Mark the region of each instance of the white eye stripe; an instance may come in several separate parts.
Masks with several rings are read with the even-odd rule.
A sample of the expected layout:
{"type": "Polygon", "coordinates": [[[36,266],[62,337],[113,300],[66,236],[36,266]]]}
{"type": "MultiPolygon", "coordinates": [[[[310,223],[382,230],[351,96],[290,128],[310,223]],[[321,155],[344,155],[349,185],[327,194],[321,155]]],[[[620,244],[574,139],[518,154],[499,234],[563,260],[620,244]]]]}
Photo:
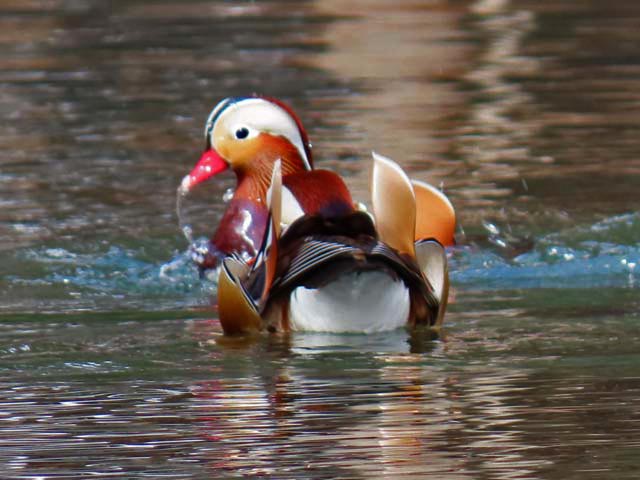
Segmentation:
{"type": "Polygon", "coordinates": [[[218,125],[222,126],[221,131],[232,138],[240,140],[254,137],[264,132],[283,137],[289,140],[298,151],[306,168],[311,169],[310,160],[307,155],[301,130],[295,119],[284,109],[278,105],[263,98],[247,98],[234,97],[225,99],[218,104],[210,114],[205,127],[205,138],[209,145],[214,147],[215,140],[212,136],[212,129],[218,125]],[[243,127],[249,129],[249,134],[243,138],[236,135],[237,130],[243,127]]]}

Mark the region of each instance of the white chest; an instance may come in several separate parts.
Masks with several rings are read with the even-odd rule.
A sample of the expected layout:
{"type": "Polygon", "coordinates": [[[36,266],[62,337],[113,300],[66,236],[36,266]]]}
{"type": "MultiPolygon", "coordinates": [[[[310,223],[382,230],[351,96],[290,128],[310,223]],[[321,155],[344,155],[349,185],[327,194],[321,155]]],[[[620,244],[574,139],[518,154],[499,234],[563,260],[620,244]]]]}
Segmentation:
{"type": "Polygon", "coordinates": [[[292,293],[289,308],[289,320],[291,330],[323,332],[355,332],[368,333],[392,330],[406,325],[410,311],[410,301],[409,292],[404,282],[391,278],[387,273],[378,271],[365,271],[346,274],[334,281],[318,289],[296,288],[292,293]]]}

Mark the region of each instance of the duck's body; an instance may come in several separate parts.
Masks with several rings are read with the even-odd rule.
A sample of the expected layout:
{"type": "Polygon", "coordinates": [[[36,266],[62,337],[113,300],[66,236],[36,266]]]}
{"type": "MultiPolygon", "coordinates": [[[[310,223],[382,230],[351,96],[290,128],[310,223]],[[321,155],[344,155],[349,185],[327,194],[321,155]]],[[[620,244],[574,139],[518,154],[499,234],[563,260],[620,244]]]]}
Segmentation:
{"type": "Polygon", "coordinates": [[[298,286],[291,293],[287,311],[288,329],[292,331],[303,331],[343,333],[347,332],[370,333],[393,330],[409,324],[410,320],[410,301],[409,290],[403,281],[384,271],[372,270],[374,271],[354,271],[347,273],[320,287],[312,288],[298,286]]]}
{"type": "Polygon", "coordinates": [[[270,223],[255,264],[250,268],[237,259],[225,260],[219,283],[219,307],[222,326],[226,333],[246,333],[263,330],[276,331],[355,332],[367,333],[390,330],[403,326],[413,327],[419,325],[438,328],[443,318],[448,289],[446,258],[443,247],[435,240],[413,242],[415,207],[411,185],[402,171],[390,160],[377,156],[373,175],[379,179],[374,192],[390,194],[390,204],[382,206],[374,199],[375,224],[369,214],[355,211],[342,215],[321,214],[304,215],[296,220],[280,235],[281,216],[286,207],[276,169],[270,202],[279,204],[270,210],[270,223]],[[392,210],[397,212],[392,219],[385,217],[392,210]]]}
{"type": "MultiPolygon", "coordinates": [[[[250,260],[256,256],[267,227],[268,213],[266,202],[267,189],[255,196],[248,197],[243,194],[241,181],[239,187],[230,201],[217,229],[209,243],[208,253],[198,263],[199,268],[203,270],[214,268],[218,265],[221,259],[231,255],[238,255],[246,260],[250,260]]],[[[333,172],[326,170],[312,170],[292,173],[283,177],[283,193],[287,198],[287,210],[283,212],[283,223],[288,223],[305,214],[340,215],[353,211],[353,200],[343,180],[333,172]]],[[[244,182],[251,181],[247,178],[244,182]]]]}
{"type": "Polygon", "coordinates": [[[183,179],[180,191],[185,193],[198,184],[231,167],[237,176],[237,187],[217,230],[211,238],[208,253],[196,260],[201,270],[222,265],[219,279],[218,302],[221,323],[226,334],[241,334],[264,330],[276,331],[363,332],[385,331],[404,326],[426,325],[437,328],[442,323],[449,287],[443,245],[452,244],[456,217],[452,206],[441,192],[422,182],[411,182],[396,163],[375,154],[372,187],[373,215],[357,211],[344,181],[332,171],[314,170],[308,141],[299,119],[280,101],[258,97],[225,99],[212,111],[205,129],[207,148],[192,172],[183,179]]]}
{"type": "MultiPolygon", "coordinates": [[[[304,216],[291,225],[278,242],[278,259],[275,279],[270,287],[268,300],[262,309],[266,325],[273,330],[296,330],[334,332],[371,332],[389,330],[405,325],[434,324],[437,316],[438,302],[430,285],[425,282],[417,262],[396,252],[379,239],[370,216],[362,212],[354,212],[340,217],[321,216],[304,216]]],[[[257,272],[253,277],[248,277],[247,284],[261,278],[262,272],[257,272]]]]}

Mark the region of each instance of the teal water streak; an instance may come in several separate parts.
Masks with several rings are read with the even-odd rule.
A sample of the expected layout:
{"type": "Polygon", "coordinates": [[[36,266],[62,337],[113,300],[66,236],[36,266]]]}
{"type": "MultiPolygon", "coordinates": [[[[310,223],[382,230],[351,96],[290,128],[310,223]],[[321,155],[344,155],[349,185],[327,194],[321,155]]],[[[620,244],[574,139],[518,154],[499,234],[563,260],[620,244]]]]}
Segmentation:
{"type": "MultiPolygon", "coordinates": [[[[75,252],[61,248],[28,248],[16,252],[16,261],[21,263],[22,273],[6,276],[5,281],[10,296],[17,300],[16,292],[34,290],[51,293],[50,308],[55,311],[56,294],[66,308],[110,311],[117,303],[117,309],[143,309],[147,311],[205,306],[216,296],[215,279],[200,278],[187,250],[181,251],[174,250],[173,257],[163,262],[153,256],[164,253],[168,242],[147,243],[129,245],[125,248],[110,244],[84,252],[75,252]]],[[[640,228],[640,219],[636,213],[608,218],[589,226],[575,227],[538,238],[527,252],[511,258],[510,238],[504,237],[496,225],[490,225],[483,245],[461,245],[450,250],[451,276],[453,288],[493,291],[507,289],[568,289],[635,288],[640,278],[640,248],[636,242],[640,228]]],[[[5,309],[19,311],[25,308],[7,303],[5,309]]]]}

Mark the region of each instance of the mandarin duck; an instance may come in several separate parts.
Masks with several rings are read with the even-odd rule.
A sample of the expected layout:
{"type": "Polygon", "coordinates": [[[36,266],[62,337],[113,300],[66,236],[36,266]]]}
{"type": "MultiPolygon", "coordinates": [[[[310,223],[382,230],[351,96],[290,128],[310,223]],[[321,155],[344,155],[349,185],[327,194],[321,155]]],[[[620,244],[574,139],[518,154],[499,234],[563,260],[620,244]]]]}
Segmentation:
{"type": "Polygon", "coordinates": [[[326,170],[312,170],[313,164],[309,141],[300,120],[289,107],[277,99],[254,96],[223,99],[211,112],[205,126],[206,148],[198,162],[189,174],[183,178],[179,191],[183,196],[195,186],[231,167],[237,178],[237,186],[217,229],[209,241],[206,253],[195,260],[201,271],[218,266],[221,258],[234,254],[248,260],[255,257],[266,229],[268,212],[266,205],[266,195],[275,162],[280,160],[284,193],[296,200],[288,203],[295,210],[284,212],[286,216],[298,216],[303,213],[341,214],[350,210],[353,204],[349,191],[338,175],[326,170]]]}
{"type": "Polygon", "coordinates": [[[427,184],[411,182],[399,166],[391,160],[375,154],[371,184],[372,215],[352,208],[348,211],[329,211],[306,214],[300,211],[297,220],[291,217],[282,222],[288,212],[299,211],[294,198],[285,192],[280,161],[275,163],[267,196],[268,217],[267,228],[255,261],[250,265],[238,256],[226,258],[222,263],[218,284],[218,307],[220,321],[225,334],[245,334],[262,331],[369,332],[387,331],[403,326],[425,325],[437,331],[442,323],[448,296],[448,275],[446,254],[441,241],[452,240],[455,217],[453,208],[445,196],[427,184]],[[424,222],[426,214],[417,212],[416,204],[425,194],[433,205],[435,197],[441,210],[428,222],[424,222]],[[416,236],[428,235],[416,241],[416,236]]]}

